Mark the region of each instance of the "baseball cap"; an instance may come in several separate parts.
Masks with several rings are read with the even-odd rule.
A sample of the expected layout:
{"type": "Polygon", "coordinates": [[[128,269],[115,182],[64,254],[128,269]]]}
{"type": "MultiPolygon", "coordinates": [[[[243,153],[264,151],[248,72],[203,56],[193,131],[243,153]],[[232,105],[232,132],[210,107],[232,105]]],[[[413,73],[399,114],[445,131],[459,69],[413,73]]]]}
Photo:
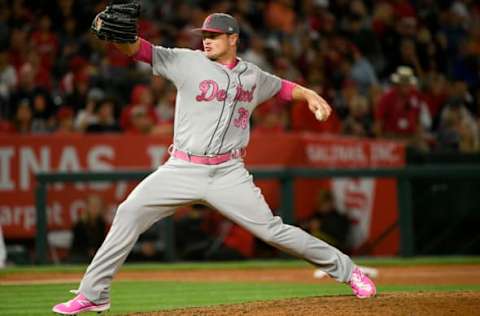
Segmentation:
{"type": "Polygon", "coordinates": [[[396,84],[406,84],[415,85],[419,82],[415,76],[412,68],[407,66],[399,66],[396,72],[391,75],[391,81],[396,84]]]}
{"type": "Polygon", "coordinates": [[[197,32],[201,32],[201,31],[218,33],[235,34],[239,34],[239,25],[235,18],[229,14],[221,13],[213,13],[208,16],[204,21],[202,27],[191,30],[197,32]]]}

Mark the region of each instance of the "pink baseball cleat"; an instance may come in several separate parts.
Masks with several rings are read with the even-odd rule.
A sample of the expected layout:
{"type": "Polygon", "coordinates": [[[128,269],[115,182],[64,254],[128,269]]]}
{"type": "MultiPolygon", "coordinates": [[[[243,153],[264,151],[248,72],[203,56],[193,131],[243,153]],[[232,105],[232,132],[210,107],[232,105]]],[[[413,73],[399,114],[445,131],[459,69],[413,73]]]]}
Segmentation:
{"type": "Polygon", "coordinates": [[[58,304],[53,307],[52,311],[58,313],[62,315],[74,315],[85,312],[102,312],[108,310],[110,307],[110,303],[100,304],[95,304],[87,299],[86,297],[79,293],[75,298],[67,302],[58,304]]]}
{"type": "Polygon", "coordinates": [[[375,296],[376,292],[376,288],[374,283],[356,266],[352,272],[351,280],[348,282],[357,298],[367,298],[375,296]]]}

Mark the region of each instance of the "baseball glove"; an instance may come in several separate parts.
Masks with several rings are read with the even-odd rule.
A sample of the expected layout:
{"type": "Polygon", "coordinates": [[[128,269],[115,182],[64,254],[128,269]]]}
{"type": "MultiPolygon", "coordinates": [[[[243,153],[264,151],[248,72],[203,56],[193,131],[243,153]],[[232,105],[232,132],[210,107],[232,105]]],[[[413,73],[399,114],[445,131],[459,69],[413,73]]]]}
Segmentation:
{"type": "Polygon", "coordinates": [[[110,0],[105,10],[97,14],[92,23],[91,30],[99,39],[120,43],[134,43],[137,39],[137,21],[140,14],[140,5],[138,0],[110,0]]]}

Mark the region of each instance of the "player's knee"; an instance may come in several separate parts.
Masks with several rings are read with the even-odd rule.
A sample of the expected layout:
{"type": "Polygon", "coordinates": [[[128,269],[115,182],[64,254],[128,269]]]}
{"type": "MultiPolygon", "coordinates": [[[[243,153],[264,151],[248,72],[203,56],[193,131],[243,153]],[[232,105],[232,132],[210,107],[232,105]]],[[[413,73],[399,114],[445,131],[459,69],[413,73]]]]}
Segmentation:
{"type": "Polygon", "coordinates": [[[140,213],[139,210],[141,209],[141,205],[140,205],[134,200],[129,200],[127,199],[120,204],[117,209],[115,216],[117,218],[129,220],[135,220],[135,217],[140,213]]]}
{"type": "Polygon", "coordinates": [[[259,237],[265,241],[265,242],[273,245],[278,244],[280,237],[282,229],[283,224],[280,217],[274,217],[270,222],[263,227],[262,232],[259,237]]]}

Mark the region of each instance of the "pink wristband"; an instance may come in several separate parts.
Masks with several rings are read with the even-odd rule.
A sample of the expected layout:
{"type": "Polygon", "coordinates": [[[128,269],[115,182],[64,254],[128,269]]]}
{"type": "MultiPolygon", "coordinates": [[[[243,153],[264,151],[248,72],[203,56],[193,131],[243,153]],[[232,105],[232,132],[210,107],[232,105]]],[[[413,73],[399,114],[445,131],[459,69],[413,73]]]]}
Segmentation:
{"type": "Polygon", "coordinates": [[[151,65],[152,65],[152,57],[153,47],[151,43],[142,38],[140,38],[140,45],[139,49],[135,55],[133,55],[133,59],[147,63],[151,65]]]}
{"type": "Polygon", "coordinates": [[[290,81],[283,79],[282,78],[282,83],[280,91],[278,93],[279,97],[284,100],[287,101],[291,101],[292,99],[292,92],[296,85],[296,84],[290,81]]]}

